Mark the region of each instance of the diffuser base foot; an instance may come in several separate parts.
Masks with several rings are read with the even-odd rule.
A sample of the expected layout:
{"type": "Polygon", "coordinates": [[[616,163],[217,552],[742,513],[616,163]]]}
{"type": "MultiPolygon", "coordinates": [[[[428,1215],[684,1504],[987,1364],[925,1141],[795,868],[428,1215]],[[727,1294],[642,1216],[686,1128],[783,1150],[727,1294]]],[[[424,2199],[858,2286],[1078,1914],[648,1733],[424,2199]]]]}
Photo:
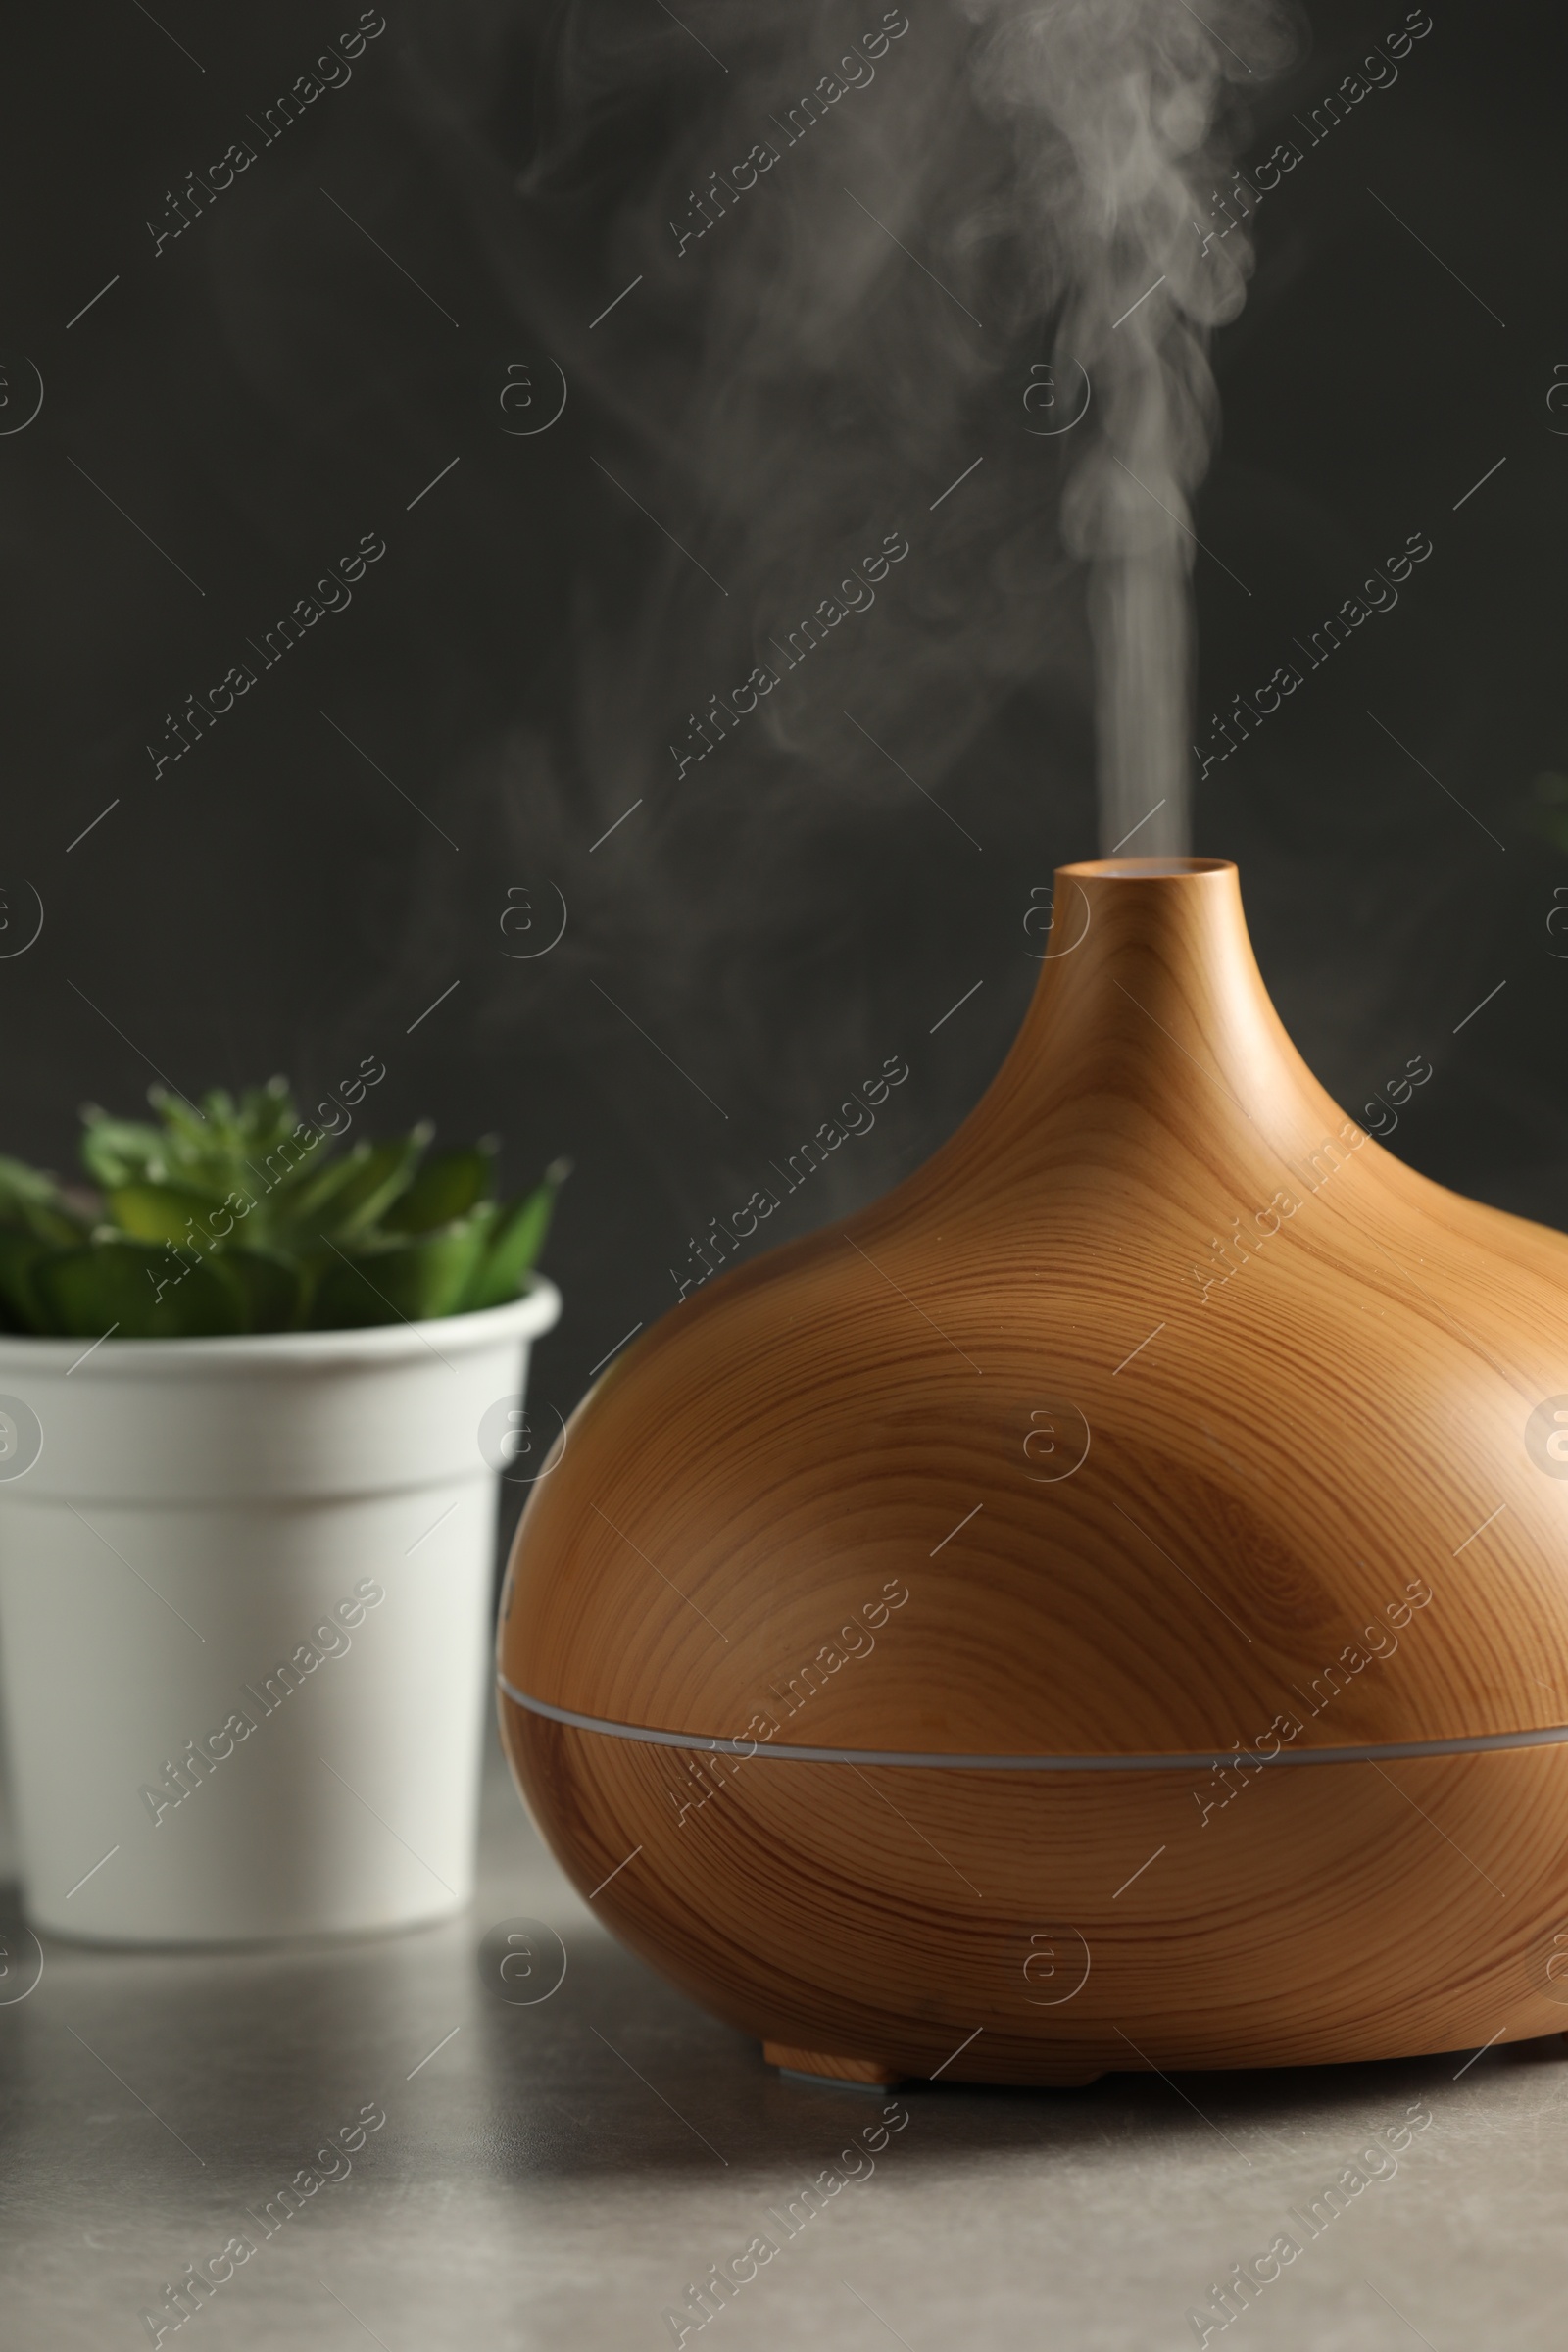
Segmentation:
{"type": "Polygon", "coordinates": [[[836,2083],[868,2087],[892,2087],[904,2079],[902,2071],[884,2061],[850,2057],[796,2048],[765,2040],[762,2046],[764,2062],[788,2073],[836,2083]]]}
{"type": "MultiPolygon", "coordinates": [[[[853,2057],[763,2041],[764,2062],[794,2077],[842,2086],[883,2089],[925,2079],[918,2065],[912,2069],[887,2060],[853,2057]]],[[[1101,2079],[1106,2069],[1092,2063],[1075,2064],[1070,2057],[1056,2062],[1035,2059],[1021,2069],[1014,2078],[1019,2084],[1049,2088],[1081,2088],[1101,2079]]],[[[945,2067],[937,2070],[953,2082],[966,2079],[961,2073],[950,2075],[945,2067]]]]}

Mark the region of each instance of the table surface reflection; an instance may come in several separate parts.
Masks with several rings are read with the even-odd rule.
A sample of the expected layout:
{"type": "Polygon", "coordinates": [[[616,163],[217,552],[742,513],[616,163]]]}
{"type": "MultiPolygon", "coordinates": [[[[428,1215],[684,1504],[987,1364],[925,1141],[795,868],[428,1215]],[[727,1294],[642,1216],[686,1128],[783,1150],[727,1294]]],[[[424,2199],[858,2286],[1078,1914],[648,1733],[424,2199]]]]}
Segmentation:
{"type": "Polygon", "coordinates": [[[495,2346],[630,2352],[720,2331],[730,2352],[812,2347],[1114,2351],[1197,2342],[1191,2311],[1284,2233],[1303,2244],[1233,2323],[1250,2346],[1360,2352],[1557,2349],[1568,2185],[1568,2044],[1556,2038],[1416,2062],[1271,2074],[1111,2078],[1073,2093],[910,2086],[884,2139],[884,2094],[812,2086],[766,2071],[756,2046],[702,2013],[610,1940],[542,1849],[494,1753],[486,1773],[480,1899],[463,1920],[403,1936],[268,1953],[125,1955],[50,1943],[37,1989],[0,2009],[4,2304],[8,2343],[87,2352],[160,2339],[237,2348],[495,2346]],[[523,1963],[546,1997],[503,2001],[480,1976],[485,1932],[517,1917],[542,1923],[523,1963]],[[1414,2107],[1432,2118],[1399,2157],[1369,2167],[1313,2236],[1301,2217],[1414,2107]],[[164,2291],[239,2235],[255,2249],[176,2331],[164,2291]],[[715,2263],[753,2274],[706,2320],[687,2296],[715,2263]]]}

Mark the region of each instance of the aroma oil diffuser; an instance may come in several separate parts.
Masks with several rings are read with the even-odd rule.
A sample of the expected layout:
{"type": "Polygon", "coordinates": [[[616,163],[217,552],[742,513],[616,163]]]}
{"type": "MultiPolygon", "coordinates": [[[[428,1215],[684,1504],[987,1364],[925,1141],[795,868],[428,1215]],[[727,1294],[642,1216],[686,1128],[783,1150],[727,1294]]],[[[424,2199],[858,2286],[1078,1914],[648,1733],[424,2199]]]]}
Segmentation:
{"type": "Polygon", "coordinates": [[[714,1281],[618,1359],[577,1411],[559,1466],[536,1487],[510,1564],[499,1653],[504,1736],[517,1778],[556,1855],[621,1940],[786,2066],[844,2079],[1075,2083],[1109,2068],[1208,2068],[1387,2058],[1562,2031],[1568,1959],[1568,1241],[1451,1195],[1405,1167],[1334,1104],[1296,1054],[1260,983],[1231,864],[1174,858],[1066,866],[1039,990],[1012,1052],[976,1111],[926,1166],[870,1209],[714,1281]]]}

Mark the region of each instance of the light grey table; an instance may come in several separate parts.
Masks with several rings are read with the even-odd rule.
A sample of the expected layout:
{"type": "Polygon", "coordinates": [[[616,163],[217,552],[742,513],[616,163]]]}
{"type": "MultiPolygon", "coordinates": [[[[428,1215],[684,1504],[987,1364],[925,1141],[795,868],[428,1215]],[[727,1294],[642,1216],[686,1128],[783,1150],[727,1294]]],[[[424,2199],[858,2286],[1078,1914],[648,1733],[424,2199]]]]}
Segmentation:
{"type": "MultiPolygon", "coordinates": [[[[808,2347],[1139,2352],[1200,2340],[1188,2312],[1283,2233],[1302,2246],[1210,2342],[1335,2352],[1497,2352],[1562,2345],[1568,2268],[1568,2045],[1554,2038],[1460,2057],[1298,2073],[1111,2078],[1079,2092],[1006,2092],[939,2084],[889,2094],[811,2086],[765,2071],[757,2048],[692,2006],[610,1941],[539,1846],[496,1756],[487,1782],[481,1899],[463,1921],[400,1937],[270,1953],[123,1955],[50,1944],[36,1988],[0,2009],[1,2344],[67,2352],[147,2344],[168,2284],[244,2235],[256,2250],[162,2342],[185,2348],[356,2347],[655,2348],[677,2340],[676,2312],[715,2263],[754,2272],[706,2322],[687,2305],[684,2342],[761,2352],[808,2347]],[[519,1915],[554,1931],[568,1964],[557,1990],[525,2007],[505,2002],[480,1978],[484,1931],[519,1915]],[[334,2162],[317,2153],[364,2114],[386,2121],[334,2162]],[[300,2174],[339,2173],[285,2213],[277,2194],[300,2174]],[[1364,2183],[1319,2205],[1348,2166],[1364,2183]]],[[[11,1902],[0,1999],[37,1972],[11,1902]]],[[[561,1965],[550,1934],[534,1934],[531,1989],[546,1988],[561,1965]]]]}

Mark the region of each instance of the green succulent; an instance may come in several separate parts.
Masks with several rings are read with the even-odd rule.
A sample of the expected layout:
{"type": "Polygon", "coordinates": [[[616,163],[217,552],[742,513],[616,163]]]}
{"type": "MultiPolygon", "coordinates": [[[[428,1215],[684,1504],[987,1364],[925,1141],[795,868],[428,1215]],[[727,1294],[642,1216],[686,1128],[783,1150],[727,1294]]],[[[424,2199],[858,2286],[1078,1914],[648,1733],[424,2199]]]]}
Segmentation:
{"type": "Polygon", "coordinates": [[[533,1191],[508,1201],[498,1196],[495,1142],[431,1154],[428,1122],[396,1139],[342,1142],[342,1131],[301,1117],[285,1081],[276,1079],[238,1098],[215,1089],[196,1105],[161,1087],[149,1090],[152,1121],[127,1121],[85,1105],[81,1156],[91,1187],[64,1187],[46,1173],[0,1154],[0,1326],[18,1333],[87,1338],[195,1337],[388,1324],[479,1310],[516,1298],[542,1248],[568,1161],[556,1160],[533,1191]]]}

